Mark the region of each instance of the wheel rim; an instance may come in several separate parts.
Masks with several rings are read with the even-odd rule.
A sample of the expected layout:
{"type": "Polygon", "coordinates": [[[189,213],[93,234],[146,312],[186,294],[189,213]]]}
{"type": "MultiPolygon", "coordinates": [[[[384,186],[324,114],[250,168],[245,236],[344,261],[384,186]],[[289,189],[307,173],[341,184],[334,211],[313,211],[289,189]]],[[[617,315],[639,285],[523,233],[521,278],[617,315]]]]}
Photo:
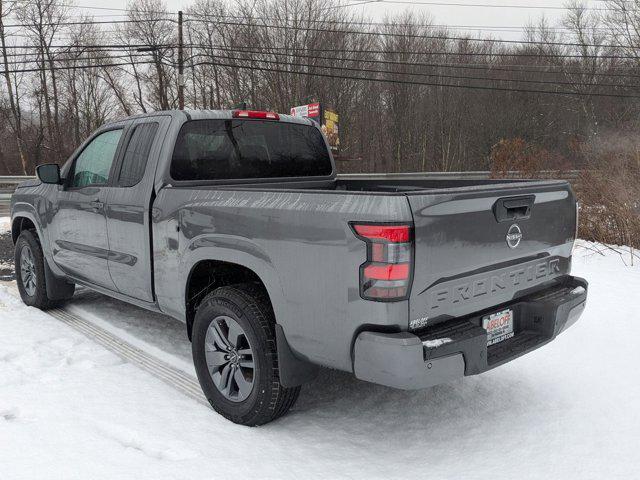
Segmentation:
{"type": "Polygon", "coordinates": [[[247,336],[241,326],[233,318],[226,316],[218,316],[208,326],[205,342],[205,354],[208,370],[215,386],[226,399],[235,402],[241,402],[248,397],[253,389],[255,368],[253,352],[247,336]]]}
{"type": "Polygon", "coordinates": [[[32,251],[30,247],[25,245],[21,250],[20,259],[21,281],[24,289],[28,296],[32,296],[35,294],[37,285],[37,277],[34,259],[32,251]]]}

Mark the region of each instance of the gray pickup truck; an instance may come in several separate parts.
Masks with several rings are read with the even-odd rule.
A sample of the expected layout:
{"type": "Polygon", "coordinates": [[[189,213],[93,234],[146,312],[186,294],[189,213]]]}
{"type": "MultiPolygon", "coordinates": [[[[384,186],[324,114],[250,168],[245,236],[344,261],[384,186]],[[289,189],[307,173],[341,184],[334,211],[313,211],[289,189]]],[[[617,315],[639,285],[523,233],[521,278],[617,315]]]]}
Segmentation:
{"type": "Polygon", "coordinates": [[[549,342],[577,320],[586,305],[587,282],[569,275],[577,221],[576,200],[566,181],[462,180],[348,178],[336,176],[335,164],[322,132],[310,120],[267,112],[238,110],[157,112],[110,123],[97,130],[61,168],[51,163],[37,167],[38,180],[22,183],[12,197],[12,233],[16,248],[16,277],[23,302],[44,309],[73,296],[75,285],[82,285],[118,299],[183,320],[192,343],[193,359],[202,390],[216,411],[238,424],[260,425],[287,413],[304,383],[312,381],[320,366],[351,372],[359,379],[401,389],[420,389],[489,370],[549,342]]]}

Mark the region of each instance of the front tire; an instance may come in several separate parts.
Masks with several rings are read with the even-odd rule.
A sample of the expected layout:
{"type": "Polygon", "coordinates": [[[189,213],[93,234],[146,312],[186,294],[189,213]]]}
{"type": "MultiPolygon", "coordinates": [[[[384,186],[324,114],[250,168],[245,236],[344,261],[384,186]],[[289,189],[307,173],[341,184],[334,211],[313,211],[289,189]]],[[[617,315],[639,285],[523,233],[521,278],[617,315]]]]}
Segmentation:
{"type": "Polygon", "coordinates": [[[55,306],[55,302],[49,298],[47,294],[45,272],[45,262],[41,246],[37,237],[31,230],[25,230],[20,233],[15,246],[15,271],[18,289],[23,302],[27,305],[45,310],[55,306]]]}
{"type": "Polygon", "coordinates": [[[197,375],[204,394],[215,411],[235,423],[250,426],[256,426],[270,422],[283,415],[294,405],[301,387],[285,388],[280,384],[277,357],[274,316],[267,298],[260,290],[248,284],[234,286],[218,288],[203,299],[197,310],[193,326],[192,347],[193,358],[197,375]]]}

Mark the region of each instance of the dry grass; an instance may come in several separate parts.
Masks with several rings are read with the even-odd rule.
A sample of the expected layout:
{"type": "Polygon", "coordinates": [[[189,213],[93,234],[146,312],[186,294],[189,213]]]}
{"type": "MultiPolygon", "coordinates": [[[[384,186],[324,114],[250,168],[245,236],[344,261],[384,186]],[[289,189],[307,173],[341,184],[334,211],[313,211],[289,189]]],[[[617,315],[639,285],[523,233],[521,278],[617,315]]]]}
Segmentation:
{"type": "Polygon", "coordinates": [[[568,163],[562,156],[539,146],[531,144],[520,138],[503,139],[492,147],[490,155],[492,174],[493,178],[506,178],[510,177],[529,178],[560,178],[564,177],[568,168],[568,163]]]}
{"type": "Polygon", "coordinates": [[[640,171],[627,161],[620,159],[612,159],[582,173],[577,193],[580,204],[579,236],[587,240],[616,245],[627,245],[636,249],[640,248],[640,171]]]}
{"type": "MultiPolygon", "coordinates": [[[[576,148],[576,154],[584,160],[584,165],[578,178],[572,181],[580,206],[579,229],[579,238],[607,245],[625,245],[635,249],[640,249],[640,141],[619,136],[611,136],[605,141],[599,139],[591,144],[581,145],[576,148]]],[[[490,158],[493,176],[497,178],[513,177],[515,170],[520,178],[566,178],[567,162],[560,156],[537,146],[528,144],[522,139],[501,140],[492,149],[490,158]]]]}

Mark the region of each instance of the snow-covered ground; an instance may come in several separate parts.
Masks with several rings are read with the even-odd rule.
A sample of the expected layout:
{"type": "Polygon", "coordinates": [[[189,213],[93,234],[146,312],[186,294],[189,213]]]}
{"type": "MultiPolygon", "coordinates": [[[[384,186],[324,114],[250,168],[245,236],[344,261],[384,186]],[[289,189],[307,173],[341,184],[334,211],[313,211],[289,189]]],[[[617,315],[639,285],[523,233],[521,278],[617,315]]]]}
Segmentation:
{"type": "Polygon", "coordinates": [[[14,278],[13,271],[13,246],[10,233],[10,218],[0,216],[0,281],[5,280],[10,280],[14,278]]]}
{"type": "MultiPolygon", "coordinates": [[[[299,401],[289,415],[270,425],[254,429],[237,426],[44,313],[21,305],[12,285],[0,286],[0,479],[61,478],[95,479],[256,478],[340,478],[563,479],[640,478],[640,373],[640,318],[640,267],[626,266],[615,252],[605,250],[602,256],[586,244],[574,256],[574,273],[590,280],[590,297],[585,314],[577,324],[551,344],[496,370],[424,391],[404,392],[364,383],[344,373],[325,371],[315,383],[304,388],[299,401]]],[[[176,367],[192,373],[189,346],[182,323],[82,290],[69,309],[176,367]]]]}

